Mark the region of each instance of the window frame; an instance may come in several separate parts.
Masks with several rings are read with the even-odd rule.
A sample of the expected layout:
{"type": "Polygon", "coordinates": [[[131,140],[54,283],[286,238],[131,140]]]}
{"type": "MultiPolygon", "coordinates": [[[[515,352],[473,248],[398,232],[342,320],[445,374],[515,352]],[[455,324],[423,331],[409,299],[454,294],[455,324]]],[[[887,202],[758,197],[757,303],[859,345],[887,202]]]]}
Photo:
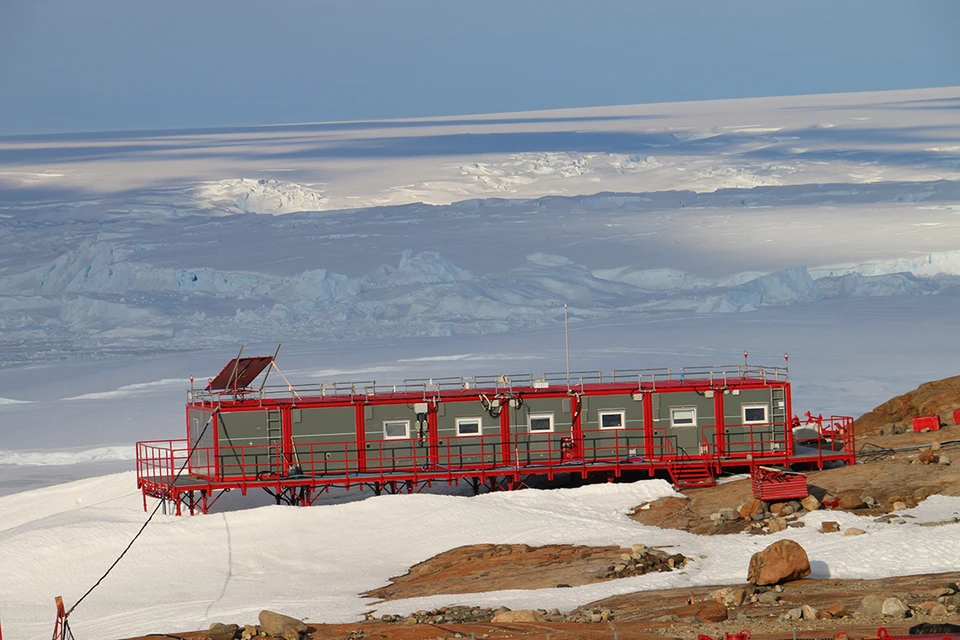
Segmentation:
{"type": "Polygon", "coordinates": [[[697,419],[697,407],[670,407],[670,428],[681,428],[696,427],[698,426],[697,419]],[[689,423],[676,423],[675,412],[679,411],[688,412],[692,412],[692,421],[689,423]]]}
{"type": "Polygon", "coordinates": [[[398,419],[390,419],[388,420],[383,420],[382,424],[384,440],[393,440],[410,439],[410,420],[398,419]],[[387,424],[395,425],[393,424],[403,424],[404,426],[405,434],[401,436],[389,435],[387,431],[387,424]]]}
{"type": "Polygon", "coordinates": [[[533,434],[553,433],[555,430],[555,414],[552,412],[548,413],[528,414],[527,425],[528,433],[533,434]],[[539,420],[541,419],[545,419],[549,420],[549,429],[539,429],[535,430],[531,427],[534,420],[539,420]]]}
{"type": "Polygon", "coordinates": [[[625,409],[605,409],[601,410],[598,410],[598,426],[600,430],[621,430],[626,428],[626,422],[625,409]],[[609,415],[617,415],[620,419],[620,424],[617,426],[609,426],[605,427],[603,424],[603,417],[609,415]]]}
{"type": "Polygon", "coordinates": [[[752,403],[741,405],[741,412],[742,424],[746,425],[769,424],[770,412],[770,405],[767,403],[752,403]],[[746,411],[749,409],[758,409],[761,408],[764,410],[764,420],[747,420],[746,415],[746,411]]]}
{"type": "Polygon", "coordinates": [[[482,417],[459,417],[455,419],[456,433],[457,436],[481,436],[483,427],[482,421],[482,417]],[[477,423],[477,431],[474,433],[462,433],[461,428],[462,423],[477,423]]]}

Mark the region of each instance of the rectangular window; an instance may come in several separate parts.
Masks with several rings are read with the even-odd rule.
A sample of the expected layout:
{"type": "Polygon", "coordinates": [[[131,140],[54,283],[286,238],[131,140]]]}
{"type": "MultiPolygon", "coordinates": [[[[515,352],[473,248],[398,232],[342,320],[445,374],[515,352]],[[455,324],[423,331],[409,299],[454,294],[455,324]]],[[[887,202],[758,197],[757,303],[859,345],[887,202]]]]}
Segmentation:
{"type": "Polygon", "coordinates": [[[600,429],[623,429],[625,425],[625,410],[603,410],[598,412],[598,420],[600,429]]]}
{"type": "Polygon", "coordinates": [[[456,424],[457,436],[481,435],[482,424],[481,418],[456,418],[456,424]]]}
{"type": "Polygon", "coordinates": [[[696,426],[696,408],[671,408],[670,412],[671,422],[671,427],[696,426]]]}
{"type": "Polygon", "coordinates": [[[752,405],[742,405],[742,416],[744,424],[753,424],[768,423],[768,412],[769,406],[765,404],[756,404],[752,405]]]}
{"type": "Polygon", "coordinates": [[[551,432],[554,430],[554,416],[553,412],[548,414],[531,414],[528,419],[528,429],[530,433],[551,432]]]}
{"type": "Polygon", "coordinates": [[[396,420],[392,421],[384,421],[383,423],[384,435],[385,439],[400,439],[409,438],[409,432],[410,422],[406,420],[396,420]]]}

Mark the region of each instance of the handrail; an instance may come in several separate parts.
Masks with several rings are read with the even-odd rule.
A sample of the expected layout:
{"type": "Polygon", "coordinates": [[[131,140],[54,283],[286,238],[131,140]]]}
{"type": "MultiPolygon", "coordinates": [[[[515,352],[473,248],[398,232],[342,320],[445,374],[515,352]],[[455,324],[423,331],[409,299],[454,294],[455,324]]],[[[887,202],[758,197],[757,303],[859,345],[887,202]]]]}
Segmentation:
{"type": "MultiPolygon", "coordinates": [[[[243,486],[265,486],[271,483],[298,482],[321,484],[389,481],[403,478],[450,479],[490,474],[552,473],[577,470],[587,474],[589,465],[599,465],[618,474],[623,466],[650,468],[671,464],[680,459],[675,435],[663,426],[650,428],[584,429],[576,442],[571,434],[548,434],[512,433],[504,441],[499,431],[478,435],[449,435],[443,431],[432,447],[429,438],[371,440],[358,446],[354,440],[335,442],[295,442],[289,451],[276,444],[194,447],[185,439],[143,441],[136,444],[136,467],[138,487],[164,495],[185,491],[204,482],[243,486]],[[189,461],[188,472],[173,486],[175,471],[189,461]]],[[[753,464],[778,460],[797,453],[788,449],[792,436],[789,422],[754,424],[727,424],[720,428],[701,425],[698,439],[701,449],[696,453],[684,454],[684,459],[753,464]],[[716,435],[711,443],[707,435],[716,428],[716,435]]],[[[805,459],[820,462],[855,455],[852,417],[831,416],[822,423],[839,427],[835,439],[817,437],[805,459]]]]}
{"type": "Polygon", "coordinates": [[[215,404],[243,399],[263,400],[289,397],[295,400],[308,394],[323,397],[349,397],[396,393],[437,393],[443,391],[479,389],[497,392],[511,390],[516,387],[536,388],[538,383],[564,385],[569,381],[571,387],[582,387],[586,384],[628,382],[650,380],[655,390],[657,381],[706,381],[713,385],[727,386],[739,380],[752,379],[786,381],[788,377],[786,367],[738,364],[728,365],[684,367],[676,371],[670,368],[625,369],[612,370],[608,376],[601,370],[550,372],[540,374],[526,373],[505,375],[457,376],[405,379],[396,384],[379,384],[374,380],[321,382],[296,385],[269,385],[259,389],[215,391],[193,387],[187,391],[188,403],[215,404]]]}

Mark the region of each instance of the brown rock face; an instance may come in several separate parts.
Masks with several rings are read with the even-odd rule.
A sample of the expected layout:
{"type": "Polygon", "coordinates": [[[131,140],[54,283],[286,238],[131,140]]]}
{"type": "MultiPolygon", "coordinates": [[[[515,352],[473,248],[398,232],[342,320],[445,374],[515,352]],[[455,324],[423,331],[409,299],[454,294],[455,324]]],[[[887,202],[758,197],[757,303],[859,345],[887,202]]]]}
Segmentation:
{"type": "Polygon", "coordinates": [[[747,581],[756,585],[769,585],[801,579],[809,575],[811,571],[809,560],[803,547],[794,541],[788,539],[776,542],[765,549],[753,555],[749,564],[747,581]]]}
{"type": "Polygon", "coordinates": [[[915,390],[894,398],[857,419],[855,423],[855,431],[857,435],[876,434],[881,427],[890,424],[902,424],[922,415],[940,415],[942,421],[951,425],[950,414],[951,410],[960,406],[960,376],[955,376],[950,378],[924,383],[915,390]]]}

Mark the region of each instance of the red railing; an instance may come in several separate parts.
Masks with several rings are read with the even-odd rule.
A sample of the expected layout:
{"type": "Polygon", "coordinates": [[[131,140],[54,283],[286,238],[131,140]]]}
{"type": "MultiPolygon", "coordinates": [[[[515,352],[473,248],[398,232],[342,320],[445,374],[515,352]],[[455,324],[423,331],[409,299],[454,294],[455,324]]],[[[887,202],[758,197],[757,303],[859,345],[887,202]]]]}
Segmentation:
{"type": "MultiPolygon", "coordinates": [[[[642,429],[585,430],[580,443],[562,434],[511,434],[506,447],[499,434],[442,437],[433,451],[427,438],[372,440],[359,450],[354,442],[296,442],[292,451],[283,451],[279,444],[191,448],[187,440],[162,440],[137,443],[137,486],[160,490],[171,485],[185,463],[183,486],[192,480],[227,483],[264,482],[290,478],[322,479],[326,482],[387,481],[392,474],[455,478],[478,472],[528,471],[535,473],[604,466],[618,471],[623,466],[651,466],[679,460],[751,462],[801,456],[800,452],[792,450],[793,440],[787,424],[725,425],[718,436],[715,427],[701,427],[696,434],[692,451],[679,445],[676,433],[661,427],[652,429],[650,442],[642,429]]],[[[796,443],[815,450],[815,460],[854,455],[853,418],[833,416],[822,420],[822,438],[796,443]]]]}

